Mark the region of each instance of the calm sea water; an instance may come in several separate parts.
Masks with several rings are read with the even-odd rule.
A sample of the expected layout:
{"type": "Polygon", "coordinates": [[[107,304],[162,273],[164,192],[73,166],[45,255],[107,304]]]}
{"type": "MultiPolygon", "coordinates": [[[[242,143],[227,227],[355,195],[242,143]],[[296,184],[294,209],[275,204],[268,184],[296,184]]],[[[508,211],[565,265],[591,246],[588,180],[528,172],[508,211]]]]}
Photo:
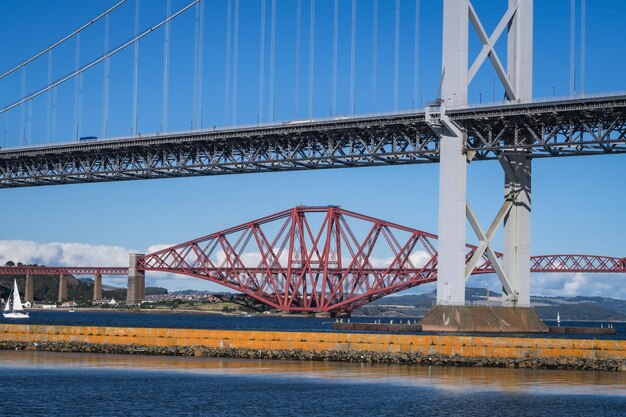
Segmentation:
{"type": "Polygon", "coordinates": [[[486,416],[503,415],[526,416],[624,416],[626,409],[626,373],[431,367],[277,361],[263,361],[55,353],[43,352],[0,352],[0,378],[3,382],[1,416],[376,416],[486,416]]]}
{"type": "MultiPolygon", "coordinates": [[[[281,317],[262,315],[254,315],[250,317],[213,315],[204,313],[158,313],[142,312],[132,313],[103,311],[99,312],[78,312],[31,310],[30,318],[17,321],[0,317],[0,323],[13,323],[59,325],[78,325],[126,327],[150,327],[235,330],[332,331],[331,326],[335,319],[296,316],[281,317]]],[[[626,339],[626,323],[612,323],[616,331],[616,335],[567,335],[543,334],[515,335],[519,337],[553,337],[626,339]]],[[[402,319],[406,323],[407,318],[395,318],[352,317],[352,322],[372,322],[377,319],[387,323],[391,320],[398,324],[402,319]]],[[[608,323],[592,322],[562,322],[562,326],[598,327],[608,325],[608,323]]],[[[551,326],[557,323],[546,321],[551,326]]],[[[408,318],[411,322],[417,318],[408,318]]]]}

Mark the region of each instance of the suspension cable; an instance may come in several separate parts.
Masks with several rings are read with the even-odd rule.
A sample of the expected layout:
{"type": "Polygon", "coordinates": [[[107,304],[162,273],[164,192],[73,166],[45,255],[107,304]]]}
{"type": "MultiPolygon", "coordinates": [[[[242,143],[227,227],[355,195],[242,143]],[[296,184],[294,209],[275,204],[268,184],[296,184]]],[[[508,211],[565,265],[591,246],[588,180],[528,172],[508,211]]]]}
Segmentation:
{"type": "Polygon", "coordinates": [[[55,43],[51,45],[47,48],[34,55],[30,58],[24,61],[15,67],[6,72],[0,76],[0,80],[1,79],[9,75],[50,51],[70,39],[74,36],[93,24],[116,9],[128,0],[122,0],[98,16],[79,28],[55,43]]]}
{"type": "Polygon", "coordinates": [[[143,38],[175,18],[187,11],[201,0],[193,0],[192,2],[168,18],[162,21],[156,25],[148,29],[112,50],[106,54],[105,54],[75,71],[47,86],[19,100],[10,105],[0,109],[0,114],[8,111],[62,84],[80,74],[86,71],[121,51],[134,44],[134,42],[143,38]]]}

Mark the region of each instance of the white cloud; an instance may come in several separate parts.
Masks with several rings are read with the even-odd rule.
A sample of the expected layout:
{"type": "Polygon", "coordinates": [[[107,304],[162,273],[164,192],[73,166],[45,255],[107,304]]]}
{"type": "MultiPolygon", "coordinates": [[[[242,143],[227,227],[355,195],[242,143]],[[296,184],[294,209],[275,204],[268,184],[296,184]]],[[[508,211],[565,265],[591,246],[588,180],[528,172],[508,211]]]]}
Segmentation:
{"type": "Polygon", "coordinates": [[[135,251],[118,246],[97,245],[78,243],[41,243],[30,241],[10,240],[8,241],[0,241],[0,263],[4,264],[9,260],[26,264],[37,264],[51,266],[128,266],[128,254],[135,251]]]}
{"type": "Polygon", "coordinates": [[[624,279],[621,274],[593,274],[577,273],[573,274],[559,273],[539,273],[532,276],[531,291],[533,295],[554,296],[599,296],[626,299],[626,288],[620,285],[620,281],[624,279]]]}
{"type": "Polygon", "coordinates": [[[148,248],[145,253],[147,254],[152,253],[174,246],[174,244],[157,244],[149,247],[148,248]]]}

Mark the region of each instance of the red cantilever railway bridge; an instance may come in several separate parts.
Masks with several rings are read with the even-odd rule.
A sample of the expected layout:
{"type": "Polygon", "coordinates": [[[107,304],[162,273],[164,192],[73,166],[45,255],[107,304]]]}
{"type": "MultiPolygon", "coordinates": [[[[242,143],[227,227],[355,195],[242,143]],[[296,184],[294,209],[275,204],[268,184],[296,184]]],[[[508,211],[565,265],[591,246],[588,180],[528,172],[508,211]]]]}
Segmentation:
{"type": "MultiPolygon", "coordinates": [[[[182,274],[210,281],[248,295],[276,309],[293,312],[347,312],[384,296],[437,280],[436,235],[342,209],[336,206],[316,207],[299,206],[288,210],[139,257],[137,270],[182,274]]],[[[626,273],[626,258],[583,255],[549,255],[531,257],[531,272],[559,272],[626,273]]],[[[45,274],[72,275],[127,275],[128,267],[45,267],[19,266],[0,268],[0,275],[27,274],[31,276],[45,274]]],[[[494,272],[492,264],[485,256],[470,274],[485,274],[494,272]]],[[[472,245],[466,245],[466,259],[470,259],[477,248],[472,245]]]]}

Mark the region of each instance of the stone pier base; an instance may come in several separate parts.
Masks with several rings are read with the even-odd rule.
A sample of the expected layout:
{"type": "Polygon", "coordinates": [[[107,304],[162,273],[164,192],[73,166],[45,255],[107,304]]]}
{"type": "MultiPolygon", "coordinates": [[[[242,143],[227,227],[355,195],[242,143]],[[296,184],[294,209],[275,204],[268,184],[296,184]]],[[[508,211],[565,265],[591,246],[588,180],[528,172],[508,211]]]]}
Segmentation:
{"type": "Polygon", "coordinates": [[[479,306],[454,306],[436,305],[419,322],[423,331],[454,332],[514,333],[545,333],[549,331],[548,326],[543,323],[532,307],[501,307],[479,306]]]}
{"type": "Polygon", "coordinates": [[[59,278],[59,286],[58,299],[58,303],[62,303],[62,302],[67,300],[68,296],[67,287],[68,276],[63,274],[61,274],[59,278]]]}
{"type": "Polygon", "coordinates": [[[128,278],[127,296],[126,305],[139,305],[144,301],[145,295],[145,272],[137,269],[137,263],[139,258],[143,256],[143,254],[130,254],[128,278]]]}

